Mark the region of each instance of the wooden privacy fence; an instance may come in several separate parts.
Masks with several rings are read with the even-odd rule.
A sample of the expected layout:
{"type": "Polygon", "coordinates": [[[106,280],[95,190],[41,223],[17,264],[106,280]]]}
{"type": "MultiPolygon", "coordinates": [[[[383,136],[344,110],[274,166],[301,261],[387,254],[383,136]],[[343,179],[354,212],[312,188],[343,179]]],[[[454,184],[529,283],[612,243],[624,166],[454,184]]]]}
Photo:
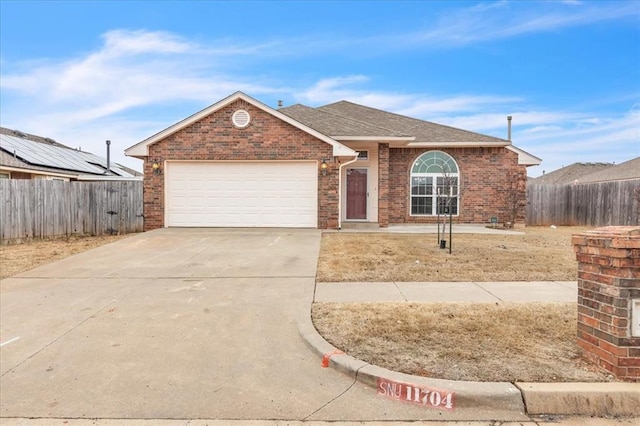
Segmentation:
{"type": "Polygon", "coordinates": [[[77,235],[124,234],[143,231],[143,187],[141,181],[72,182],[40,180],[0,180],[0,213],[1,243],[18,242],[26,239],[55,237],[77,235]]]}
{"type": "Polygon", "coordinates": [[[546,225],[623,226],[640,225],[640,179],[635,180],[555,185],[528,183],[527,190],[526,225],[546,225]]]}

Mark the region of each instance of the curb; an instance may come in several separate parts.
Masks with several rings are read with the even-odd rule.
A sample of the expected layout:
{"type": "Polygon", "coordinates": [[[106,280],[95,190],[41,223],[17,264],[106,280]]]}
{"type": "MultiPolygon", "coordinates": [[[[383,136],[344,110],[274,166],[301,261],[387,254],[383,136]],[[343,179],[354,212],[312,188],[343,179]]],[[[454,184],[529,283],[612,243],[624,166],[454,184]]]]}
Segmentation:
{"type": "Polygon", "coordinates": [[[511,412],[516,415],[523,415],[526,411],[520,390],[511,383],[489,382],[470,382],[433,379],[396,372],[364,362],[343,353],[337,354],[337,349],[325,340],[317,331],[313,325],[310,316],[306,315],[298,324],[300,334],[310,348],[321,357],[327,358],[325,354],[333,354],[328,359],[328,366],[336,369],[346,374],[353,379],[377,389],[380,380],[407,384],[423,388],[435,389],[455,393],[455,404],[461,408],[480,408],[511,412]]]}
{"type": "Polygon", "coordinates": [[[314,327],[310,314],[300,318],[298,322],[299,333],[307,345],[322,359],[323,365],[340,371],[357,381],[375,388],[380,395],[385,392],[384,383],[399,383],[422,388],[441,390],[455,394],[455,404],[460,408],[479,408],[511,412],[515,415],[539,415],[543,414],[558,415],[580,415],[601,417],[614,416],[640,416],[640,383],[527,383],[455,381],[422,377],[396,372],[364,362],[341,352],[322,337],[314,327]]]}
{"type": "Polygon", "coordinates": [[[607,383],[594,383],[577,382],[573,383],[517,383],[516,386],[521,390],[527,409],[527,413],[531,415],[547,414],[592,416],[599,417],[624,416],[640,416],[640,383],[611,382],[607,383]]]}

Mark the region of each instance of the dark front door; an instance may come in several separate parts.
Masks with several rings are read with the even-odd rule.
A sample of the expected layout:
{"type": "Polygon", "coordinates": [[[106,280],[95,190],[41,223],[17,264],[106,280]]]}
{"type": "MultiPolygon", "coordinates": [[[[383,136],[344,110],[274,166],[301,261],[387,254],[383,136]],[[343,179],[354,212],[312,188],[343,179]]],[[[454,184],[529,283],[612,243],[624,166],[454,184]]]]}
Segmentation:
{"type": "Polygon", "coordinates": [[[347,169],[347,206],[346,219],[359,219],[363,220],[367,218],[367,169],[347,169]]]}

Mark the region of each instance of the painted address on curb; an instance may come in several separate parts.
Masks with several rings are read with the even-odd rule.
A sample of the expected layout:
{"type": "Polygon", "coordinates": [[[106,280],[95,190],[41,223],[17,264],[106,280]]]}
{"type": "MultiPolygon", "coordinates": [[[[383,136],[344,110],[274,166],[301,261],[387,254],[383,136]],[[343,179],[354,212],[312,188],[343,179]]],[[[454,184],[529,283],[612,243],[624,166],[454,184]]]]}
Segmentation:
{"type": "Polygon", "coordinates": [[[443,410],[448,411],[453,411],[455,407],[455,393],[447,391],[388,380],[383,378],[377,378],[377,391],[379,395],[385,396],[394,399],[443,410]]]}

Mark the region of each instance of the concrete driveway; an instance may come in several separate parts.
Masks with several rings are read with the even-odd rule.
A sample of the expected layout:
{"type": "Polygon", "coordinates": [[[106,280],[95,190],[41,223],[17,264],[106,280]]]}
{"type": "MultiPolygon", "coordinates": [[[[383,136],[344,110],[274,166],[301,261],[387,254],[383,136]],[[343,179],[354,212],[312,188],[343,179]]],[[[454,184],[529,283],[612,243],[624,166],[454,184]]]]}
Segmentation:
{"type": "Polygon", "coordinates": [[[447,413],[379,397],[374,390],[333,369],[323,369],[317,356],[304,344],[297,329],[298,318],[308,315],[313,296],[321,232],[313,230],[283,230],[163,229],[134,236],[7,279],[0,284],[0,415],[5,418],[219,419],[348,420],[487,419],[496,420],[523,420],[512,413],[482,413],[464,410],[447,413]]]}

